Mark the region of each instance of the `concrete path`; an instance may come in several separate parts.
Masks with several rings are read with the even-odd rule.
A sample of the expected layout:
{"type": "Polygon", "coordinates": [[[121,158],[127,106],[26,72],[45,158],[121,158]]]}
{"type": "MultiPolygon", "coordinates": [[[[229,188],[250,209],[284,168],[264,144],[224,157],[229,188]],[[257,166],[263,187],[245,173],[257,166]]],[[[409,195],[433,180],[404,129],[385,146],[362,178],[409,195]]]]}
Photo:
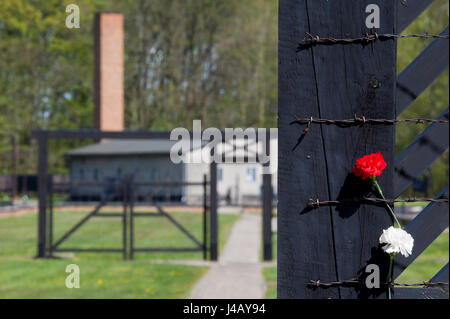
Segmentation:
{"type": "Polygon", "coordinates": [[[265,282],[262,273],[262,264],[259,259],[261,247],[261,219],[258,214],[244,213],[242,217],[236,222],[231,231],[228,241],[225,246],[217,263],[214,263],[205,276],[197,283],[192,292],[190,298],[193,299],[259,299],[264,298],[265,289],[265,282]]]}

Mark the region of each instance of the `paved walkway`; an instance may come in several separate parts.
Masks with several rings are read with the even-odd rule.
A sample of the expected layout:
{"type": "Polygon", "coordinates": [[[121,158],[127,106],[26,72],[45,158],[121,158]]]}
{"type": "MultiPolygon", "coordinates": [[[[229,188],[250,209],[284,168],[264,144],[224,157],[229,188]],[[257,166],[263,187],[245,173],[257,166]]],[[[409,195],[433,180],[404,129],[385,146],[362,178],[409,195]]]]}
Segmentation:
{"type": "Polygon", "coordinates": [[[242,217],[236,222],[231,231],[228,241],[225,246],[217,263],[214,263],[205,276],[197,283],[192,292],[190,298],[195,299],[259,299],[264,298],[265,288],[265,282],[262,273],[262,269],[263,265],[260,261],[261,241],[261,219],[259,215],[254,214],[244,213],[242,217]]]}

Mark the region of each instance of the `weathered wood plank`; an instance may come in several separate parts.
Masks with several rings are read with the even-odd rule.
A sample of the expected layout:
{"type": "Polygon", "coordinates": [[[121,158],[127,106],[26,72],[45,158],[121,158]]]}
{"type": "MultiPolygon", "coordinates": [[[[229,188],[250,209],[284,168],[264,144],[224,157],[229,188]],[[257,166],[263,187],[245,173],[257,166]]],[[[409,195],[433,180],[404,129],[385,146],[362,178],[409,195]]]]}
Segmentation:
{"type": "Polygon", "coordinates": [[[213,161],[210,165],[210,214],[209,218],[210,224],[210,260],[214,261],[218,261],[218,240],[219,242],[218,233],[218,211],[217,213],[218,205],[217,180],[217,163],[213,161]]]}
{"type": "MultiPolygon", "coordinates": [[[[394,40],[366,46],[357,45],[319,46],[313,48],[319,108],[322,117],[331,119],[350,118],[356,114],[362,114],[367,117],[382,118],[395,118],[394,99],[395,86],[396,44],[394,40]]],[[[394,127],[381,126],[348,127],[327,126],[323,128],[326,163],[329,174],[328,186],[330,190],[330,199],[347,198],[360,194],[369,183],[360,181],[350,172],[357,158],[364,155],[381,151],[387,163],[393,163],[394,147],[394,127]]],[[[367,264],[380,264],[382,273],[387,270],[387,258],[377,250],[379,236],[382,230],[391,222],[389,216],[383,208],[370,205],[332,207],[337,269],[339,279],[346,279],[364,275],[367,264]]],[[[363,2],[346,2],[308,1],[310,15],[311,33],[328,35],[338,37],[344,34],[358,34],[365,29],[365,8],[367,4],[363,2]]],[[[379,33],[395,32],[395,3],[391,1],[377,1],[383,20],[379,33]]],[[[352,287],[340,287],[341,298],[375,298],[375,292],[364,289],[356,289],[352,287]]],[[[391,164],[378,179],[387,197],[393,193],[392,185],[393,169],[391,164]]]]}
{"type": "MultiPolygon", "coordinates": [[[[305,117],[316,116],[333,119],[351,118],[356,114],[381,118],[395,118],[394,101],[396,73],[396,41],[377,42],[369,45],[340,45],[316,46],[294,52],[295,46],[307,31],[313,34],[336,37],[361,34],[362,30],[368,31],[365,26],[365,4],[358,2],[317,0],[311,1],[285,1],[280,1],[279,96],[279,222],[278,228],[279,242],[278,285],[280,298],[293,297],[300,298],[325,297],[332,289],[315,289],[314,294],[303,287],[311,279],[325,281],[334,276],[341,280],[363,275],[367,264],[376,263],[380,265],[383,277],[387,273],[388,257],[377,249],[378,239],[382,229],[391,224],[390,217],[382,207],[367,205],[322,208],[309,211],[305,208],[308,198],[335,199],[358,194],[369,184],[360,182],[352,177],[351,170],[357,158],[368,153],[381,151],[388,163],[393,163],[394,137],[394,128],[384,126],[342,127],[322,125],[313,126],[294,148],[303,131],[296,125],[290,125],[294,115],[305,117]]],[[[395,33],[396,2],[384,0],[374,2],[379,5],[384,20],[379,33],[395,33]]],[[[373,298],[373,293],[364,289],[342,287],[334,290],[342,298],[373,298]]],[[[393,164],[383,174],[380,181],[387,196],[392,195],[393,164]]]]}
{"type": "MultiPolygon", "coordinates": [[[[449,282],[449,263],[447,263],[446,266],[445,266],[429,281],[434,282],[449,282]]],[[[444,285],[437,287],[439,289],[444,293],[446,294],[447,298],[449,298],[449,285],[444,285]]]]}
{"type": "MultiPolygon", "coordinates": [[[[431,85],[436,78],[444,71],[448,68],[449,62],[449,41],[446,39],[435,39],[412,63],[401,72],[397,79],[397,98],[397,115],[403,112],[427,87],[431,85]]],[[[448,35],[449,30],[448,26],[440,35],[448,35]]]]}
{"type": "MultiPolygon", "coordinates": [[[[273,259],[272,230],[272,201],[273,203],[272,194],[272,174],[263,174],[263,190],[262,192],[263,196],[262,205],[263,203],[262,222],[263,251],[263,258],[265,261],[269,261],[273,259]]],[[[263,154],[270,154],[270,135],[266,133],[265,139],[266,143],[265,144],[266,149],[263,154]]],[[[269,167],[270,163],[268,162],[262,166],[269,167]]]]}
{"type": "Polygon", "coordinates": [[[308,30],[307,0],[279,0],[279,116],[278,121],[279,147],[278,156],[278,276],[278,298],[339,298],[339,288],[310,290],[306,285],[309,280],[333,281],[337,279],[334,255],[330,210],[326,206],[313,211],[308,211],[307,202],[310,197],[329,198],[327,183],[327,171],[320,127],[315,127],[302,139],[300,126],[291,124],[296,114],[315,116],[320,116],[319,112],[311,50],[296,51],[299,42],[308,30]]]}
{"type": "MultiPolygon", "coordinates": [[[[406,258],[399,254],[395,259],[394,266],[394,278],[398,277],[444,230],[449,226],[449,208],[448,203],[439,203],[433,202],[428,205],[420,214],[405,227],[405,230],[413,236],[414,240],[413,254],[406,258]]],[[[449,194],[448,185],[437,198],[448,198],[449,194]]]]}
{"type": "Polygon", "coordinates": [[[438,288],[426,288],[420,287],[422,288],[408,287],[394,287],[393,299],[449,299],[448,294],[438,288]]]}
{"type": "Polygon", "coordinates": [[[397,25],[397,29],[399,33],[403,32],[418,16],[433,3],[434,0],[406,0],[399,5],[398,12],[397,25]]]}
{"type": "MultiPolygon", "coordinates": [[[[395,159],[394,193],[395,198],[399,196],[413,183],[415,179],[422,175],[427,168],[448,149],[449,143],[449,127],[445,124],[433,123],[427,128],[395,159]]],[[[437,118],[441,120],[449,118],[449,109],[448,108],[437,118]]]]}
{"type": "MultiPolygon", "coordinates": [[[[444,286],[440,287],[394,287],[393,299],[449,299],[448,290],[448,286],[444,286]]],[[[448,274],[448,262],[429,282],[448,282],[449,275],[448,274]]]]}
{"type": "Polygon", "coordinates": [[[38,137],[38,194],[39,202],[38,223],[38,227],[37,232],[38,236],[37,257],[41,258],[46,257],[47,253],[47,201],[48,173],[48,140],[45,134],[38,137]]]}
{"type": "Polygon", "coordinates": [[[448,282],[449,280],[449,263],[448,263],[429,281],[434,282],[448,282]]]}

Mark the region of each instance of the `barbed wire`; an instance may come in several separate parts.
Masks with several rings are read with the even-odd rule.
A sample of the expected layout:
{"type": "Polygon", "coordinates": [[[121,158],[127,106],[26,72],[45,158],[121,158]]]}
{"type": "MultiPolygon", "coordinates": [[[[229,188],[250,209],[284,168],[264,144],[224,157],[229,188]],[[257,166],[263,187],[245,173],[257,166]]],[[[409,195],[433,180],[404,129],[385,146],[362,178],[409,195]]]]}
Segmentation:
{"type": "Polygon", "coordinates": [[[308,132],[313,123],[318,124],[322,124],[344,126],[355,125],[376,124],[393,125],[399,123],[406,123],[425,124],[429,123],[448,124],[450,120],[423,118],[394,119],[379,119],[367,118],[364,116],[358,116],[355,114],[354,118],[348,119],[337,120],[320,118],[316,118],[312,117],[306,118],[295,117],[294,123],[295,122],[308,125],[304,128],[303,132],[306,133],[308,132]]]}
{"type": "Polygon", "coordinates": [[[427,39],[434,38],[445,39],[449,39],[449,35],[441,35],[425,33],[426,34],[410,34],[406,35],[388,34],[379,34],[375,32],[371,34],[366,33],[366,35],[364,36],[353,38],[343,38],[323,37],[315,36],[308,32],[306,32],[307,37],[304,38],[298,47],[305,46],[309,46],[319,44],[344,44],[361,43],[365,44],[376,41],[381,40],[395,39],[408,38],[423,38],[427,39]]]}
{"type": "MultiPolygon", "coordinates": [[[[356,278],[352,278],[354,279],[338,281],[330,282],[322,282],[319,280],[315,281],[311,279],[307,284],[307,286],[312,287],[326,287],[326,288],[330,287],[350,285],[354,286],[355,285],[364,285],[366,284],[356,278]]],[[[391,283],[383,283],[384,286],[390,286],[395,287],[393,286],[406,287],[432,287],[449,285],[449,282],[432,282],[428,281],[426,282],[416,283],[410,284],[393,282],[391,283]]]]}
{"type": "Polygon", "coordinates": [[[427,202],[444,203],[448,203],[449,199],[420,198],[419,199],[415,198],[401,199],[396,200],[392,199],[383,199],[379,198],[361,197],[363,198],[346,199],[340,200],[320,201],[319,199],[315,199],[310,198],[308,201],[307,206],[311,208],[318,208],[321,206],[339,205],[353,203],[363,203],[382,204],[380,203],[387,204],[401,203],[420,202],[427,202]]]}

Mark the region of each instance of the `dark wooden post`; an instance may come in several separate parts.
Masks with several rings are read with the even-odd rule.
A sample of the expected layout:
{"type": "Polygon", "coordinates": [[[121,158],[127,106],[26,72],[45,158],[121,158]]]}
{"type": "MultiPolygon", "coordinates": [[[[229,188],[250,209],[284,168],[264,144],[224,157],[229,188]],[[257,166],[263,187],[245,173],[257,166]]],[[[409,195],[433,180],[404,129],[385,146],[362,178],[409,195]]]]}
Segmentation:
{"type": "Polygon", "coordinates": [[[127,254],[127,220],[129,204],[129,187],[130,185],[128,176],[125,176],[121,182],[122,192],[123,207],[122,222],[122,250],[123,260],[127,260],[128,259],[127,254]]]}
{"type": "Polygon", "coordinates": [[[203,259],[207,261],[207,236],[207,213],[208,209],[207,198],[207,187],[208,183],[206,174],[204,174],[203,179],[203,183],[202,187],[203,193],[203,231],[202,229],[203,235],[203,259]]]}
{"type": "Polygon", "coordinates": [[[48,167],[47,157],[48,147],[48,142],[46,134],[42,133],[38,135],[38,197],[39,201],[38,224],[38,248],[37,257],[43,258],[46,257],[47,231],[47,219],[46,212],[47,202],[46,195],[48,188],[47,189],[48,167]]]}
{"type": "Polygon", "coordinates": [[[214,161],[210,165],[210,259],[215,262],[218,258],[218,223],[217,208],[218,204],[217,189],[217,165],[214,161]]]}
{"type": "Polygon", "coordinates": [[[53,240],[54,218],[53,210],[54,202],[53,203],[54,194],[53,175],[48,175],[47,180],[48,186],[47,184],[48,190],[48,206],[49,210],[48,219],[48,232],[47,230],[48,238],[48,242],[47,247],[48,255],[49,257],[53,256],[53,240]]]}
{"type": "MultiPolygon", "coordinates": [[[[269,261],[273,259],[272,249],[272,210],[272,174],[263,174],[263,216],[262,220],[263,238],[263,258],[265,261],[269,261]]],[[[270,134],[268,131],[265,137],[265,153],[270,157],[270,134]]],[[[268,167],[270,166],[270,159],[268,163],[264,163],[263,166],[268,167]]]]}
{"type": "MultiPolygon", "coordinates": [[[[312,124],[308,132],[303,134],[304,126],[293,123],[294,116],[308,118],[349,119],[357,115],[372,118],[395,119],[396,44],[394,40],[378,41],[368,44],[349,44],[315,45],[311,47],[298,47],[307,32],[320,37],[351,38],[370,33],[365,24],[367,1],[290,0],[279,0],[279,97],[278,242],[278,298],[366,298],[385,297],[385,290],[369,290],[362,286],[354,287],[311,288],[306,284],[311,280],[329,281],[346,280],[365,275],[365,267],[369,264],[380,265],[382,282],[387,276],[388,256],[379,250],[378,241],[383,229],[393,224],[388,213],[382,206],[361,204],[310,209],[307,204],[309,199],[333,200],[362,195],[366,184],[362,184],[350,173],[358,156],[381,151],[388,165],[378,180],[387,198],[393,198],[394,127],[386,125],[366,125],[342,127],[331,125],[312,124]]],[[[379,6],[381,26],[377,33],[395,33],[397,0],[374,0],[369,2],[379,6]]]]}
{"type": "Polygon", "coordinates": [[[134,177],[134,175],[131,175],[129,183],[130,184],[129,189],[130,189],[129,200],[129,239],[129,256],[130,260],[134,260],[134,218],[134,207],[137,200],[138,192],[138,187],[135,182],[134,177]]]}
{"type": "Polygon", "coordinates": [[[12,142],[12,165],[11,186],[11,200],[14,201],[18,194],[18,182],[17,178],[18,158],[18,143],[17,136],[13,134],[11,144],[12,142]]]}

